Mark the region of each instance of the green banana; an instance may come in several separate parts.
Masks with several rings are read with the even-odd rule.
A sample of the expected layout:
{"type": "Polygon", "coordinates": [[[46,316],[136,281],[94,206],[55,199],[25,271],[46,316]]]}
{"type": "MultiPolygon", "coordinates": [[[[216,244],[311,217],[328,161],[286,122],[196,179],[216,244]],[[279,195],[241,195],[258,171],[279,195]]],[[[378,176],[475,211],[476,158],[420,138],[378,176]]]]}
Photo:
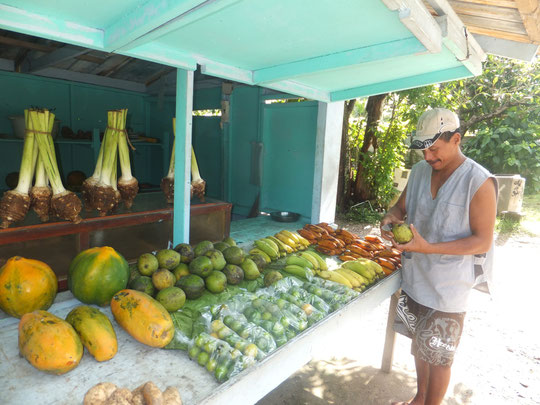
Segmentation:
{"type": "Polygon", "coordinates": [[[267,237],[265,237],[261,239],[267,242],[271,245],[273,249],[279,252],[279,246],[272,240],[267,237]]]}
{"type": "Polygon", "coordinates": [[[295,250],[290,246],[286,244],[277,238],[273,236],[270,236],[265,239],[269,239],[271,240],[277,245],[278,245],[279,250],[284,252],[287,254],[295,253],[294,252],[295,250]]]}
{"type": "Polygon", "coordinates": [[[287,256],[286,260],[286,264],[289,265],[297,265],[301,267],[307,267],[311,269],[314,269],[313,263],[305,258],[299,255],[294,254],[296,255],[291,255],[287,256]]]}
{"type": "Polygon", "coordinates": [[[316,252],[312,250],[308,250],[304,252],[310,255],[316,259],[319,265],[319,269],[324,270],[328,270],[328,267],[326,261],[316,252]]]}
{"type": "Polygon", "coordinates": [[[347,268],[359,274],[365,278],[369,281],[369,283],[373,282],[375,279],[375,274],[372,273],[368,267],[368,266],[362,263],[355,260],[356,261],[352,261],[344,262],[341,267],[347,268]]]}
{"type": "Polygon", "coordinates": [[[287,265],[282,269],[286,272],[294,276],[301,278],[306,279],[306,280],[313,276],[313,273],[309,267],[303,267],[298,265],[294,265],[290,264],[292,265],[287,265]]]}
{"type": "Polygon", "coordinates": [[[255,246],[259,249],[266,253],[271,259],[272,260],[277,260],[279,257],[279,252],[277,248],[275,249],[269,244],[267,240],[263,239],[259,239],[254,241],[255,246]]]}
{"type": "Polygon", "coordinates": [[[360,258],[355,261],[358,261],[364,264],[374,273],[379,276],[380,276],[384,277],[385,275],[380,265],[377,263],[369,259],[365,258],[360,258]]]}
{"type": "Polygon", "coordinates": [[[314,256],[310,255],[307,251],[302,251],[298,253],[298,255],[307,260],[313,265],[312,268],[317,270],[321,268],[320,267],[319,263],[314,256]]]}
{"type": "Polygon", "coordinates": [[[259,255],[263,257],[266,263],[270,263],[271,261],[271,259],[269,255],[260,249],[258,248],[254,248],[250,250],[249,253],[255,255],[255,254],[259,255]]]}

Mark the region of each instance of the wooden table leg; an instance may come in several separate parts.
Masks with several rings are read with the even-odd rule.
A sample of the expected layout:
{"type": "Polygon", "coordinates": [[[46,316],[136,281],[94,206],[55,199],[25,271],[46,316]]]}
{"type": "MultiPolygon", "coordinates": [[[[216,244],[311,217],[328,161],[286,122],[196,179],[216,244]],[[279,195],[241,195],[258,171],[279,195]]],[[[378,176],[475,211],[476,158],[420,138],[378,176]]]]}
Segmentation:
{"type": "Polygon", "coordinates": [[[392,368],[396,332],[394,332],[393,327],[394,322],[396,314],[396,310],[398,299],[401,293],[401,288],[391,296],[391,297],[387,322],[385,341],[382,360],[381,369],[383,372],[390,373],[392,368]]]}

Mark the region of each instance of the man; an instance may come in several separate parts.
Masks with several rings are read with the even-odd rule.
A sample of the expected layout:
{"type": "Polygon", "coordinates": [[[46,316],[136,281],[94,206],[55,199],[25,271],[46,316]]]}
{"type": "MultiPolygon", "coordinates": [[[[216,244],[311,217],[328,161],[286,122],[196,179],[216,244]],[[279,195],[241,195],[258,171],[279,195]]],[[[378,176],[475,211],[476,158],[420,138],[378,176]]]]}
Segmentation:
{"type": "Polygon", "coordinates": [[[441,404],[449,383],[453,358],[461,336],[469,293],[482,277],[482,281],[490,281],[493,246],[493,234],[496,214],[497,186],[495,178],[484,168],[464,155],[460,149],[461,139],[459,119],[455,113],[440,107],[424,112],[420,118],[410,148],[422,150],[425,159],[413,166],[407,185],[397,202],[388,212],[381,222],[381,234],[402,252],[402,293],[398,303],[395,330],[412,338],[411,352],[415,359],[417,378],[417,394],[410,402],[398,402],[393,404],[428,405],[441,404]],[[388,229],[389,225],[403,223],[406,218],[414,238],[406,244],[398,244],[388,229]]]}

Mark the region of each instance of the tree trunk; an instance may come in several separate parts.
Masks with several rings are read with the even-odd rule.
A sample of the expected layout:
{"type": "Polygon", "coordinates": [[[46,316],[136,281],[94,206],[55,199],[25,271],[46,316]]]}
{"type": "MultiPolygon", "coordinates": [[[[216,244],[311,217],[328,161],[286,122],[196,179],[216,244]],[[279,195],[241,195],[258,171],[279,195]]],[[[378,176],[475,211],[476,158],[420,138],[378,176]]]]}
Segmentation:
{"type": "Polygon", "coordinates": [[[338,178],[337,203],[337,207],[340,212],[343,212],[349,203],[350,197],[349,188],[350,179],[349,172],[350,174],[349,155],[349,140],[348,136],[349,128],[349,119],[357,99],[353,99],[348,101],[345,101],[344,110],[342,130],[341,145],[338,178]]]}
{"type": "Polygon", "coordinates": [[[360,202],[373,199],[374,197],[372,187],[364,180],[364,160],[371,145],[376,152],[377,146],[377,137],[376,137],[378,125],[382,115],[384,101],[388,94],[380,94],[382,95],[370,96],[368,99],[366,107],[367,117],[366,128],[363,142],[359,156],[355,181],[353,198],[355,202],[360,202]]]}

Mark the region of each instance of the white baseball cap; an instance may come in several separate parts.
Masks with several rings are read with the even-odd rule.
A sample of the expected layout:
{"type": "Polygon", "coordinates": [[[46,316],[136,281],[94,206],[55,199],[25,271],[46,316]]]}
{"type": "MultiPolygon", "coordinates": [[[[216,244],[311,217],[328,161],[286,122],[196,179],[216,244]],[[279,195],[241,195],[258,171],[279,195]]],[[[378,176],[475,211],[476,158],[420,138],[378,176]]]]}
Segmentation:
{"type": "Polygon", "coordinates": [[[412,134],[412,136],[410,148],[422,150],[431,147],[439,138],[443,133],[450,132],[454,132],[459,128],[460,124],[458,116],[453,112],[447,109],[441,108],[435,108],[426,111],[421,115],[418,121],[416,129],[412,134]]]}

